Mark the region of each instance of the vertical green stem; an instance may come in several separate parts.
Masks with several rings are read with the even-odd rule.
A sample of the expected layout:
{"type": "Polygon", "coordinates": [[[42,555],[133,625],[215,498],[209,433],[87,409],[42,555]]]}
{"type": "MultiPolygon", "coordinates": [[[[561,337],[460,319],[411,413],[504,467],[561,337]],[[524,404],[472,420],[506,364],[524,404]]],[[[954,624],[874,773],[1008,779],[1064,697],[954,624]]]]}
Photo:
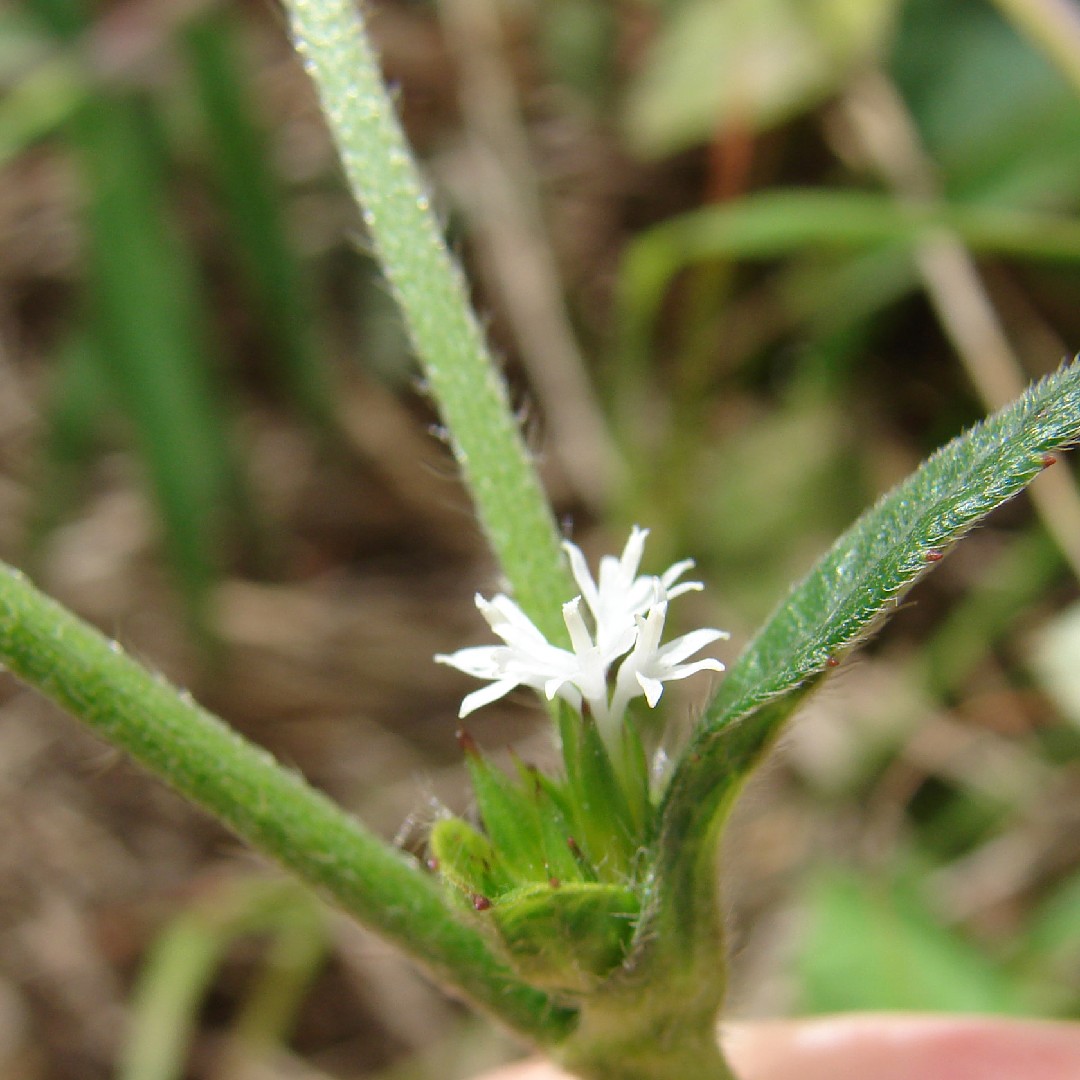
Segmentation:
{"type": "Polygon", "coordinates": [[[508,402],[506,389],[470,307],[464,281],[445,244],[427,194],[400,127],[354,0],[286,0],[298,49],[315,82],[347,176],[362,210],[379,262],[401,308],[415,350],[450,436],[452,448],[475,501],[478,517],[522,607],[551,640],[564,636],[560,604],[572,594],[562,559],[554,520],[508,402]]]}

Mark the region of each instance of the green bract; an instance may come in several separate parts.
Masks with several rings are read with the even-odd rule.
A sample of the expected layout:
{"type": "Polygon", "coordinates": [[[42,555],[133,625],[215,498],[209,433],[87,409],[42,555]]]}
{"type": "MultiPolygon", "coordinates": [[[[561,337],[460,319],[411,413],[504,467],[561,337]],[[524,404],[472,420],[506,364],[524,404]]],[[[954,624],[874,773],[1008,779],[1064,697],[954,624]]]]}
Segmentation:
{"type": "MultiPolygon", "coordinates": [[[[594,726],[562,707],[564,730],[578,736],[563,743],[570,766],[566,779],[556,780],[518,762],[514,779],[490,763],[467,736],[462,737],[483,833],[460,818],[446,818],[434,824],[429,841],[433,862],[458,904],[475,913],[475,920],[515,970],[528,982],[564,997],[594,992],[625,961],[640,910],[644,818],[636,821],[594,726]]],[[[655,808],[643,786],[641,812],[650,819],[655,808]]]]}

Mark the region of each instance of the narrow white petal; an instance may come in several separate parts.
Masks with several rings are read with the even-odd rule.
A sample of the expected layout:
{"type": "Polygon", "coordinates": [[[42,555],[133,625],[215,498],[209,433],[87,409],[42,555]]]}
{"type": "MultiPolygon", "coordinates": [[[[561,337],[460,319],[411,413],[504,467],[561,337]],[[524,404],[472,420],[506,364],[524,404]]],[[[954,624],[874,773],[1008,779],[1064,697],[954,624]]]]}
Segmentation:
{"type": "Polygon", "coordinates": [[[590,609],[596,617],[599,602],[599,598],[596,584],[589,569],[583,553],[579,547],[571,542],[565,540],[562,545],[568,556],[573,576],[580,589],[582,595],[590,609]]]}
{"type": "Polygon", "coordinates": [[[659,603],[651,608],[647,617],[642,619],[639,615],[636,620],[638,627],[638,640],[634,651],[642,655],[641,663],[648,663],[651,656],[657,652],[664,628],[666,619],[667,603],[659,603]]]}
{"type": "MultiPolygon", "coordinates": [[[[665,587],[669,588],[687,571],[692,568],[695,564],[693,559],[685,559],[674,564],[665,571],[661,576],[661,580],[665,587]]],[[[701,583],[687,583],[702,588],[701,583]]]]}
{"type": "Polygon", "coordinates": [[[694,592],[703,591],[704,587],[703,583],[698,581],[689,581],[667,588],[668,600],[675,598],[688,592],[694,592]]]}
{"type": "Polygon", "coordinates": [[[553,699],[567,683],[568,679],[562,675],[558,675],[545,681],[543,685],[544,694],[549,701],[553,699]]]}
{"type": "Polygon", "coordinates": [[[436,662],[453,667],[467,674],[482,678],[496,678],[502,670],[502,656],[506,651],[503,646],[475,646],[459,650],[452,654],[437,654],[434,658],[436,662]]]}
{"type": "Polygon", "coordinates": [[[644,545],[649,533],[648,529],[634,525],[632,529],[620,560],[620,566],[628,581],[633,579],[636,575],[643,555],[644,545]]]}
{"type": "Polygon", "coordinates": [[[484,601],[482,597],[477,597],[477,606],[496,633],[500,633],[500,628],[510,627],[542,640],[542,635],[535,625],[518,605],[506,595],[501,593],[496,595],[489,601],[484,601]]]}
{"type": "Polygon", "coordinates": [[[639,671],[636,674],[637,681],[641,687],[647,702],[650,708],[655,708],[663,692],[663,687],[662,682],[658,679],[650,677],[639,671]]]}
{"type": "Polygon", "coordinates": [[[617,633],[609,634],[602,642],[598,641],[598,647],[606,665],[625,654],[633,648],[638,636],[638,629],[636,625],[628,622],[617,633]]]}
{"type": "Polygon", "coordinates": [[[658,655],[659,660],[666,665],[676,665],[716,641],[730,636],[724,632],[714,629],[700,629],[674,639],[659,650],[658,655]]]}
{"type": "Polygon", "coordinates": [[[459,712],[459,718],[464,718],[474,711],[501,698],[519,685],[518,681],[513,679],[505,679],[490,684],[470,693],[463,699],[459,712]]]}
{"type": "Polygon", "coordinates": [[[568,631],[574,651],[579,660],[593,648],[594,644],[579,610],[580,596],[563,605],[562,609],[564,621],[568,631]]]}
{"type": "Polygon", "coordinates": [[[673,668],[662,675],[663,681],[672,681],[684,679],[703,670],[723,671],[726,667],[720,662],[710,658],[685,665],[681,665],[673,668]]]}

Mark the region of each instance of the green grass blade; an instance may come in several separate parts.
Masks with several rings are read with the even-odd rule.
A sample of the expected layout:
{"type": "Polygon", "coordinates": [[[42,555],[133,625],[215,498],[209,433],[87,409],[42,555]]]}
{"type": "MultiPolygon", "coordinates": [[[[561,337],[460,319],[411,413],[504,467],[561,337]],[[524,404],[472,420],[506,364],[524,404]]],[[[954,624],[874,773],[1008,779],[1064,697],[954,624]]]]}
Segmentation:
{"type": "Polygon", "coordinates": [[[1080,363],[1074,363],[1032,387],[1020,400],[963,434],[933,455],[921,468],[863,515],[792,592],[728,672],[677,768],[663,804],[657,870],[657,905],[642,929],[643,941],[665,942],[666,963],[715,966],[716,958],[700,956],[710,935],[718,948],[722,925],[715,893],[716,841],[724,813],[745,779],[804,697],[819,684],[844,652],[858,644],[896,605],[899,597],[957,540],[995,508],[1022,490],[1046,465],[1052,453],[1080,438],[1080,363]]]}
{"type": "Polygon", "coordinates": [[[92,99],[74,120],[71,133],[88,193],[90,287],[102,355],[114,394],[131,420],[165,528],[167,548],[197,630],[207,632],[201,607],[219,571],[225,522],[240,520],[236,510],[247,502],[231,448],[223,410],[209,370],[205,312],[187,255],[170,227],[158,134],[150,107],[128,96],[102,96],[92,99]]]}
{"type": "Polygon", "coordinates": [[[1080,224],[1074,218],[985,205],[904,202],[884,194],[855,191],[791,190],[766,191],[734,202],[691,211],[652,228],[636,239],[626,254],[619,284],[619,301],[626,344],[637,356],[645,348],[666,290],[676,273],[692,265],[719,260],[776,258],[804,249],[859,252],[890,245],[910,247],[943,229],[959,237],[971,250],[1032,259],[1073,262],[1080,261],[1080,224]]]}
{"type": "Polygon", "coordinates": [[[224,944],[219,933],[206,926],[200,918],[185,914],[170,927],[157,942],[135,989],[129,1037],[118,1070],[118,1080],[175,1080],[182,1076],[199,1006],[215,971],[224,944]]]}
{"type": "Polygon", "coordinates": [[[117,1072],[118,1080],[174,1080],[183,1075],[198,1014],[227,950],[237,938],[254,934],[270,934],[273,945],[289,941],[299,932],[321,956],[325,951],[326,933],[322,925],[323,915],[313,895],[288,881],[253,879],[213,887],[192,906],[174,919],[158,937],[138,978],[133,995],[130,1029],[117,1072]]]}
{"type": "Polygon", "coordinates": [[[265,331],[265,346],[277,368],[277,375],[287,393],[314,421],[326,423],[333,412],[327,374],[313,339],[313,317],[306,286],[286,232],[282,191],[270,168],[267,145],[242,78],[244,66],[231,13],[217,9],[209,15],[190,22],[184,34],[187,54],[213,153],[211,164],[216,173],[241,267],[265,331]]]}

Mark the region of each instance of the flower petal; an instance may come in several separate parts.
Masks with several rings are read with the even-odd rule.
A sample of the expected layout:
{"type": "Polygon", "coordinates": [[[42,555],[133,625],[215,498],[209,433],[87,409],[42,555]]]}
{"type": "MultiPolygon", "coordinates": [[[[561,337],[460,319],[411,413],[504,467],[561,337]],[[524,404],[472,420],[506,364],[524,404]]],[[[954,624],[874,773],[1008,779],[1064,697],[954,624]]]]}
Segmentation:
{"type": "Polygon", "coordinates": [[[674,639],[658,650],[658,658],[664,665],[675,666],[715,641],[731,637],[725,632],[714,629],[700,629],[674,639]]]}
{"type": "Polygon", "coordinates": [[[478,594],[474,600],[485,621],[503,644],[476,646],[436,656],[437,661],[492,683],[466,696],[460,709],[463,716],[521,686],[528,686],[550,698],[561,697],[579,709],[584,698],[598,723],[616,729],[630,700],[643,694],[651,708],[660,701],[665,681],[682,679],[702,670],[723,671],[723,663],[711,658],[685,662],[708,645],[729,635],[717,629],[696,630],[661,646],[670,599],[703,587],[700,581],[678,581],[693,565],[692,559],[675,562],[660,577],[638,574],[649,531],[635,524],[620,556],[603,556],[595,579],[580,548],[567,540],[563,545],[581,594],[563,606],[563,618],[570,638],[571,650],[550,643],[518,604],[501,592],[488,600],[478,594]],[[620,663],[613,679],[611,670],[616,661],[620,663]]]}
{"type": "MultiPolygon", "coordinates": [[[[675,563],[666,570],[661,576],[661,580],[665,588],[670,589],[682,574],[692,568],[695,564],[694,559],[686,559],[675,563]]],[[[697,586],[699,589],[703,587],[700,582],[684,583],[685,584],[679,587],[685,590],[687,586],[697,586]]]]}
{"type": "Polygon", "coordinates": [[[634,525],[619,561],[619,565],[627,581],[631,581],[637,574],[643,554],[645,542],[649,534],[649,529],[634,525]]]}
{"type": "Polygon", "coordinates": [[[599,596],[596,584],[589,569],[583,553],[577,545],[565,540],[562,545],[568,556],[573,576],[587,605],[596,618],[599,603],[599,596]]]}
{"type": "Polygon", "coordinates": [[[639,671],[634,673],[650,708],[655,708],[663,692],[663,687],[662,682],[658,679],[649,677],[639,671]]]}
{"type": "Polygon", "coordinates": [[[437,654],[434,658],[436,662],[450,666],[475,677],[484,678],[496,678],[502,670],[499,653],[506,651],[504,646],[474,646],[459,650],[452,654],[437,654]]]}
{"type": "Polygon", "coordinates": [[[690,664],[680,665],[669,670],[662,676],[664,681],[674,681],[684,679],[703,670],[710,670],[721,672],[725,670],[725,666],[719,661],[711,658],[707,658],[690,664]]]}
{"type": "Polygon", "coordinates": [[[464,718],[474,711],[503,697],[521,684],[516,680],[508,678],[490,684],[470,693],[463,700],[458,713],[459,718],[464,718]]]}
{"type": "Polygon", "coordinates": [[[569,634],[572,646],[576,655],[580,657],[594,648],[594,643],[585,624],[579,609],[581,597],[578,597],[562,606],[563,619],[569,634]]]}

